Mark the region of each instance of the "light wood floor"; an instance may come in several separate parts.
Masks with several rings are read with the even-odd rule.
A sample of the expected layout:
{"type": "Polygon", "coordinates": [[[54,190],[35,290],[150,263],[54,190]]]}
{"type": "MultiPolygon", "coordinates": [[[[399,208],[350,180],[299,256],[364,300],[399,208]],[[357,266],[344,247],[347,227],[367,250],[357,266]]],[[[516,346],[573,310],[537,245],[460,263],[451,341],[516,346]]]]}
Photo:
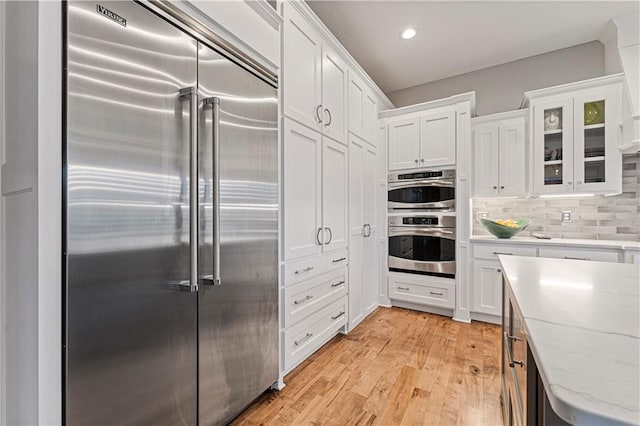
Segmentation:
{"type": "Polygon", "coordinates": [[[279,392],[272,391],[265,394],[235,421],[235,425],[292,425],[315,424],[340,425],[502,425],[500,402],[500,330],[498,326],[476,322],[469,324],[459,323],[445,317],[397,308],[379,308],[347,336],[339,335],[285,377],[286,388],[279,392]]]}

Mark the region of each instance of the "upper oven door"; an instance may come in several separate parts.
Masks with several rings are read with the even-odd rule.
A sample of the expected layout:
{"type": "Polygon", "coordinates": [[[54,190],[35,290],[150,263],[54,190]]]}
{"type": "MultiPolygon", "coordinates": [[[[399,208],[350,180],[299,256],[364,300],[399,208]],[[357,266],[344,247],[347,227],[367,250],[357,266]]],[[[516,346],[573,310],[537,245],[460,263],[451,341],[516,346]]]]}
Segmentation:
{"type": "Polygon", "coordinates": [[[390,182],[388,192],[388,208],[424,208],[444,210],[453,210],[455,207],[455,183],[451,180],[443,179],[441,180],[427,180],[404,182],[390,182]]]}
{"type": "Polygon", "coordinates": [[[455,228],[435,228],[389,227],[389,268],[426,273],[434,273],[452,276],[455,272],[455,228]]]}

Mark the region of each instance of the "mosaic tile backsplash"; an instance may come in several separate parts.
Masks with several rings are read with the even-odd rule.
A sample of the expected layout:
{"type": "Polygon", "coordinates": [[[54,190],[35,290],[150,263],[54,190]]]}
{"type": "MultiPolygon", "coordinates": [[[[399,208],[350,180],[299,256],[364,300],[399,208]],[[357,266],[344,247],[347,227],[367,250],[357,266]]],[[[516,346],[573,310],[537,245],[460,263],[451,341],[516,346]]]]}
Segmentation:
{"type": "Polygon", "coordinates": [[[566,238],[612,240],[640,241],[640,154],[623,156],[623,177],[622,194],[611,196],[597,196],[584,198],[510,199],[473,199],[473,231],[474,235],[490,235],[477,220],[477,212],[487,212],[490,219],[525,217],[531,219],[531,225],[519,236],[530,236],[530,232],[540,232],[555,238],[566,238]],[[561,213],[564,209],[572,212],[572,222],[561,223],[561,213]]]}

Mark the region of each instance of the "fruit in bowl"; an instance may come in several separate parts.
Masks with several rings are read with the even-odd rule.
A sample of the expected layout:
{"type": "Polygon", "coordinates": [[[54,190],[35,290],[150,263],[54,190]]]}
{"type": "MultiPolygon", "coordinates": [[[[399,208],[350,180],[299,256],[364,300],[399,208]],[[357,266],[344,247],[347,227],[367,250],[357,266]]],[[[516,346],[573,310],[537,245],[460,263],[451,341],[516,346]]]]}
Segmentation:
{"type": "Polygon", "coordinates": [[[494,221],[483,217],[480,221],[487,231],[498,238],[503,238],[507,239],[516,235],[527,228],[531,220],[525,218],[507,219],[501,219],[494,221]]]}

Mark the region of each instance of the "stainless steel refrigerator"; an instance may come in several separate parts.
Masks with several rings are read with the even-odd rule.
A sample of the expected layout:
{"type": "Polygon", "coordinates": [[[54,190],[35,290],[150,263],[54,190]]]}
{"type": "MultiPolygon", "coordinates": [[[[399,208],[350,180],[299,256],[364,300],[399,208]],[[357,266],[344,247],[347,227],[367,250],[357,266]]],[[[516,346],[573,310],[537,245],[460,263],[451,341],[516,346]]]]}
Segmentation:
{"type": "Polygon", "coordinates": [[[64,420],[69,425],[133,424],[202,425],[226,423],[278,379],[277,249],[278,245],[278,136],[276,87],[248,63],[230,55],[203,32],[194,31],[184,21],[171,19],[134,2],[72,2],[65,4],[66,71],[65,75],[64,230],[64,420]]]}

